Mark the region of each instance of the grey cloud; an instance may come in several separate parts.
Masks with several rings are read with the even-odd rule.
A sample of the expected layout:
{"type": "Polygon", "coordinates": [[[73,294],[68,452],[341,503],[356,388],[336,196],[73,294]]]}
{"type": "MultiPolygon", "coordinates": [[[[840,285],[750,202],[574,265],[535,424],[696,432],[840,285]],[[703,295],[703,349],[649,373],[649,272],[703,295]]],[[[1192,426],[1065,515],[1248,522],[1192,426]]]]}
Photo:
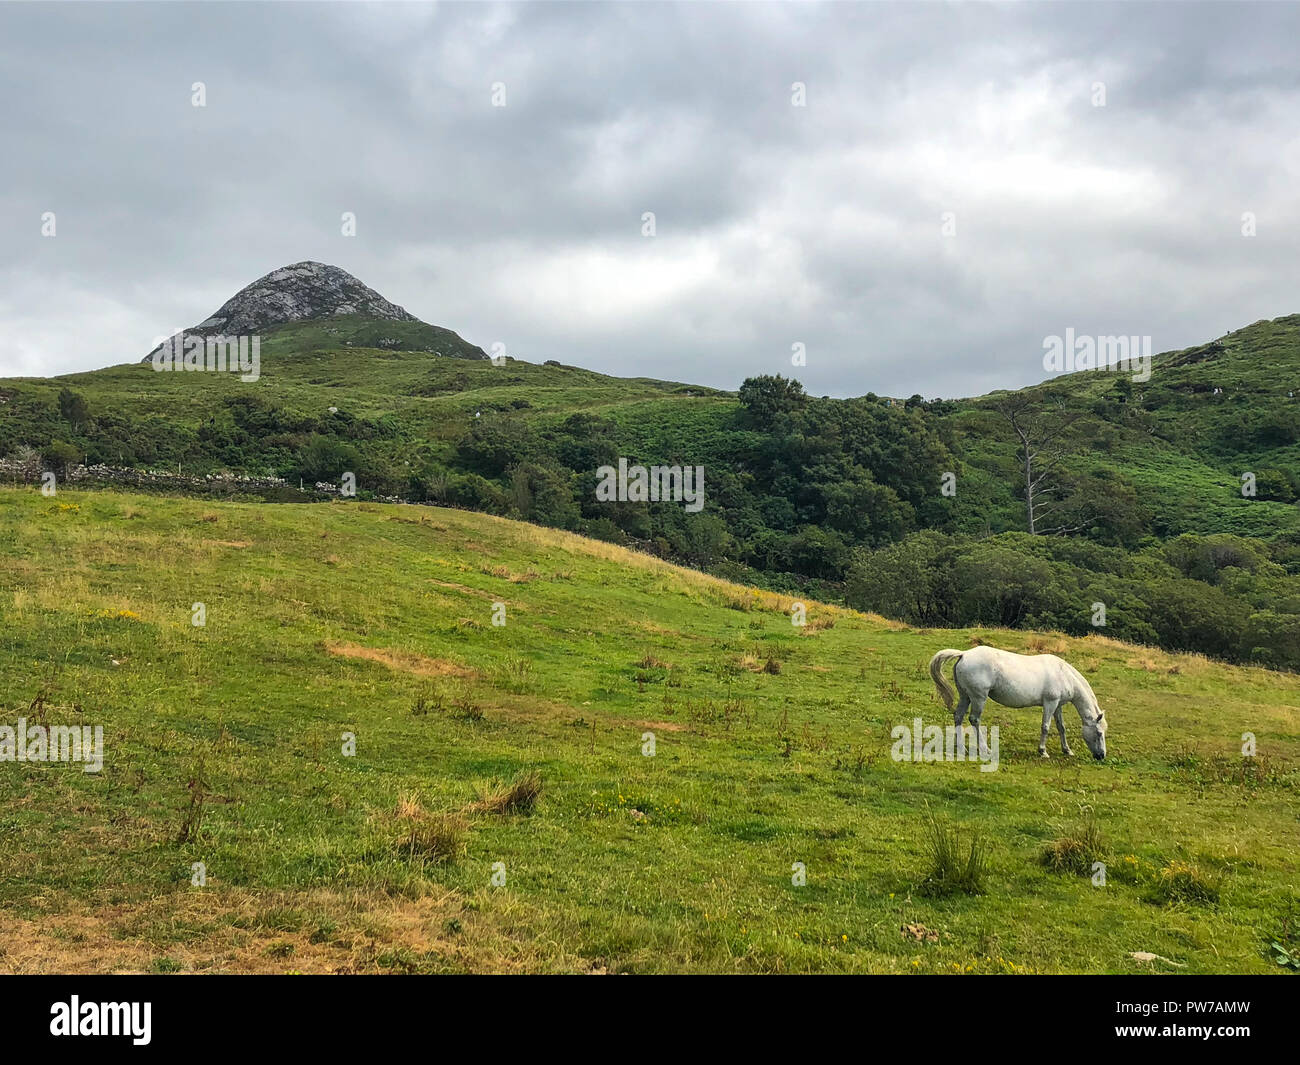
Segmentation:
{"type": "Polygon", "coordinates": [[[1298,144],[1293,128],[1300,84],[1292,53],[1300,12],[1293,4],[1114,5],[750,4],[314,4],[0,5],[0,135],[9,172],[0,191],[0,374],[50,374],[135,359],[155,334],[198,321],[242,286],[277,266],[306,259],[335,263],[421,317],[527,359],[556,358],[616,374],[681,379],[732,388],[753,372],[794,372],[814,394],[970,394],[1041,379],[1041,338],[1072,326],[1081,332],[1151,334],[1158,349],[1192,344],[1253,320],[1295,312],[1298,144]],[[57,211],[59,236],[39,237],[40,212],[57,211]],[[1240,237],[1241,213],[1258,213],[1259,237],[1240,237]],[[191,82],[206,82],[208,107],[190,107],[191,82]],[[807,344],[808,367],[790,367],[790,343],[807,344]],[[341,212],[357,213],[358,237],[340,236],[341,212]],[[793,81],[807,83],[808,107],[789,106],[793,81]],[[656,212],[658,236],[640,236],[641,212],[656,212]],[[940,235],[941,212],[957,213],[957,237],[940,235]],[[489,106],[494,81],[506,83],[508,107],[489,106]],[[1092,82],[1106,82],[1106,107],[1090,105],[1092,82]]]}

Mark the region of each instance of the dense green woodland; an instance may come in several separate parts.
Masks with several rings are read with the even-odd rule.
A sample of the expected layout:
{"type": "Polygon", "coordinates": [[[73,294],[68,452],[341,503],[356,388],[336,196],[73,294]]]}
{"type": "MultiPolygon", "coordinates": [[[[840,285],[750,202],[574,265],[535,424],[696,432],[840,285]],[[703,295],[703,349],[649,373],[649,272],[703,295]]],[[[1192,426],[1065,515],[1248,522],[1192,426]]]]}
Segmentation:
{"type": "MultiPolygon", "coordinates": [[[[0,381],[0,450],[12,467],[63,472],[76,463],[280,476],[308,488],[354,471],[362,496],[436,502],[518,518],[632,546],[731,578],[835,600],[925,626],[1007,625],[1087,633],[1104,613],[1106,635],[1290,670],[1300,664],[1300,315],[1255,324],[1198,348],[1157,355],[1149,381],[1113,372],[1078,372],[1023,391],[965,400],[812,397],[780,374],[756,374],[731,393],[654,380],[613,378],[560,364],[505,363],[357,346],[374,326],[345,319],[283,327],[264,338],[261,381],[243,384],[231,373],[155,373],[149,365],[131,364],[49,380],[0,381]],[[598,467],[629,463],[704,465],[706,507],[697,515],[674,503],[601,503],[595,497],[598,467]],[[1028,534],[1023,447],[1007,411],[1012,408],[1043,433],[1055,433],[1036,457],[1051,521],[1028,534]]],[[[303,498],[295,488],[269,494],[279,500],[303,498]]]]}

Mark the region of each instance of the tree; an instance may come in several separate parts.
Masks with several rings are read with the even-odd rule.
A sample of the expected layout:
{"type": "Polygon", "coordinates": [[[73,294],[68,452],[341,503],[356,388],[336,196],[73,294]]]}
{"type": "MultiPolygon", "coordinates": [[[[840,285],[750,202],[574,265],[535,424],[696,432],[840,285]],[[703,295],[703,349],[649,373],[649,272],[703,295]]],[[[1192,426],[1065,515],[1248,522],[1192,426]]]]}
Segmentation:
{"type": "Polygon", "coordinates": [[[781,415],[788,415],[803,407],[808,400],[800,382],[777,375],[761,375],[756,377],[748,378],[742,383],[738,397],[748,423],[755,428],[762,430],[771,429],[781,415]]]}
{"type": "Polygon", "coordinates": [[[61,481],[68,480],[71,468],[81,462],[82,456],[80,450],[70,443],[60,440],[53,440],[43,451],[44,458],[48,461],[50,467],[58,476],[61,481]]]}
{"type": "Polygon", "coordinates": [[[953,564],[959,611],[963,619],[1017,628],[1062,598],[1054,583],[1052,566],[1048,563],[1003,544],[985,541],[971,545],[953,564]]]}
{"type": "Polygon", "coordinates": [[[619,453],[616,442],[617,427],[611,420],[586,412],[579,412],[569,416],[559,427],[554,436],[554,450],[559,462],[578,473],[592,473],[602,465],[616,465],[619,453]]]}
{"type": "Polygon", "coordinates": [[[499,418],[489,416],[474,420],[469,431],[457,444],[457,456],[461,465],[470,471],[490,477],[500,476],[510,467],[540,455],[540,448],[531,427],[519,417],[499,418]]]}
{"type": "Polygon", "coordinates": [[[1000,401],[995,408],[1009,423],[1018,441],[1018,455],[1023,473],[1027,529],[1032,534],[1043,532],[1062,533],[1075,532],[1091,523],[1087,519],[1068,527],[1042,528],[1043,521],[1056,506],[1059,490],[1055,475],[1069,453],[1062,441],[1063,434],[1081,417],[1081,412],[1068,412],[1061,403],[1047,409],[1028,393],[1016,393],[1000,401]]]}
{"type": "Polygon", "coordinates": [[[330,437],[315,435],[308,440],[298,455],[299,474],[307,481],[318,482],[332,481],[344,472],[355,472],[360,464],[360,457],[356,448],[330,437]]]}
{"type": "Polygon", "coordinates": [[[566,472],[541,462],[527,461],[512,467],[510,471],[510,494],[512,503],[520,516],[529,521],[548,526],[569,529],[577,528],[580,516],[579,508],[573,497],[566,472]]]}
{"type": "Polygon", "coordinates": [[[703,567],[711,565],[727,557],[734,548],[734,541],[728,531],[726,523],[717,514],[702,513],[687,515],[675,546],[686,559],[693,564],[703,567]]]}
{"type": "Polygon", "coordinates": [[[847,604],[854,608],[871,611],[919,625],[940,625],[953,623],[954,591],[952,585],[950,539],[935,531],[922,531],[905,540],[874,551],[859,551],[849,572],[845,596],[847,604]]]}
{"type": "Polygon", "coordinates": [[[62,417],[76,429],[80,429],[89,419],[89,409],[86,401],[83,396],[66,388],[62,388],[58,396],[58,403],[62,417]]]}
{"type": "Polygon", "coordinates": [[[1228,595],[1217,588],[1192,579],[1153,581],[1142,591],[1150,612],[1148,620],[1158,633],[1161,646],[1173,650],[1196,651],[1216,657],[1232,659],[1237,656],[1251,611],[1249,604],[1228,595]]]}
{"type": "Polygon", "coordinates": [[[1055,519],[1071,529],[1086,530],[1088,536],[1101,543],[1119,545],[1136,543],[1150,530],[1151,512],[1144,506],[1135,487],[1115,471],[1104,468],[1098,471],[1077,475],[1061,474],[1062,490],[1061,509],[1054,514],[1055,519]]]}

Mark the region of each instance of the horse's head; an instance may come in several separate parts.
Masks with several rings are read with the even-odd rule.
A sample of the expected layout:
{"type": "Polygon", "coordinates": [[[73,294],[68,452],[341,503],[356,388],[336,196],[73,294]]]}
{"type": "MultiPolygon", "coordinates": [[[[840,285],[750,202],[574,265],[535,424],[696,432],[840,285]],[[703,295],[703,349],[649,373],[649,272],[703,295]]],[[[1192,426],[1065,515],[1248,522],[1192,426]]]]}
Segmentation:
{"type": "Polygon", "coordinates": [[[1096,760],[1103,760],[1106,755],[1106,735],[1107,723],[1103,711],[1098,709],[1096,717],[1082,722],[1082,730],[1085,742],[1096,760]]]}

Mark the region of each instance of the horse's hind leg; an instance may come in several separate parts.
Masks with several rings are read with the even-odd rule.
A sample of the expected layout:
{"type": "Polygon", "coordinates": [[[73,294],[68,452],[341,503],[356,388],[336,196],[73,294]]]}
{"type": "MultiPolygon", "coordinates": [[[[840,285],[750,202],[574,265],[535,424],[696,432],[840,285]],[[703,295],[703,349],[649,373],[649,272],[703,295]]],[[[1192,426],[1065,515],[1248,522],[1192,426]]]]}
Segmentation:
{"type": "Polygon", "coordinates": [[[1053,715],[1060,739],[1063,754],[1068,757],[1072,756],[1072,751],[1069,746],[1066,735],[1063,719],[1063,709],[1064,703],[1057,706],[1053,715]]]}
{"type": "Polygon", "coordinates": [[[970,703],[969,697],[962,691],[959,700],[954,711],[954,724],[958,738],[964,749],[965,743],[963,733],[963,721],[969,707],[970,703]]]}
{"type": "Polygon", "coordinates": [[[977,750],[980,757],[988,756],[988,748],[980,731],[980,724],[987,697],[986,693],[976,695],[969,700],[970,706],[970,724],[974,730],[977,740],[977,750]]]}

